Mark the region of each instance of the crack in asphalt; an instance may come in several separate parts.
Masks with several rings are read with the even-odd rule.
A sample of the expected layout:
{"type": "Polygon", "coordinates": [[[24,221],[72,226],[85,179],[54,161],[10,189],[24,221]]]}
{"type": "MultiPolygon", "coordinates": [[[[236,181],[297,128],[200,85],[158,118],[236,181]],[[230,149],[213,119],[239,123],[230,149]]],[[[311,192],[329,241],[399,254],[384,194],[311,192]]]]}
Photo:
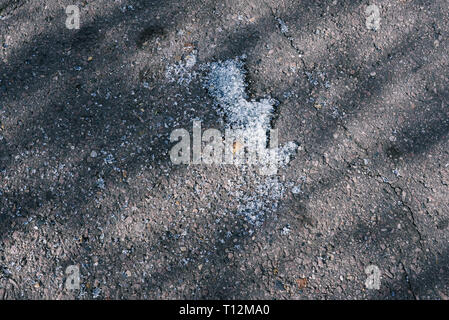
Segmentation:
{"type": "Polygon", "coordinates": [[[411,282],[411,278],[408,271],[407,270],[404,263],[402,262],[400,262],[400,264],[402,268],[406,275],[406,279],[405,279],[409,289],[413,296],[414,300],[418,300],[417,295],[415,292],[415,291],[411,282]]]}
{"type": "MultiPolygon", "coordinates": [[[[426,252],[425,247],[423,240],[423,236],[418,226],[416,219],[415,214],[412,208],[402,199],[401,194],[403,190],[400,186],[396,186],[387,179],[385,179],[377,169],[373,167],[374,175],[370,178],[378,178],[392,190],[394,194],[406,209],[408,213],[409,219],[413,228],[418,236],[418,244],[421,250],[425,253],[426,252]]],[[[406,279],[407,285],[414,299],[417,300],[417,295],[412,284],[411,278],[404,263],[401,262],[401,265],[406,275],[406,279]]],[[[369,150],[361,145],[350,133],[347,127],[341,124],[341,126],[348,134],[349,139],[359,148],[365,152],[365,154],[369,154],[369,150]]],[[[335,169],[328,164],[330,168],[335,169]]]]}
{"type": "MultiPolygon", "coordinates": [[[[400,193],[404,190],[398,186],[394,186],[389,180],[384,178],[379,171],[375,168],[373,168],[375,175],[373,176],[379,178],[392,189],[394,193],[398,198],[407,210],[409,214],[410,219],[409,219],[413,227],[418,235],[420,248],[425,252],[425,247],[423,243],[423,237],[418,226],[416,221],[415,214],[410,206],[404,201],[402,199],[400,193]],[[396,188],[400,190],[398,192],[396,188]]],[[[365,154],[369,154],[368,149],[362,146],[350,133],[346,126],[341,124],[341,126],[348,134],[349,139],[354,142],[356,146],[365,152],[365,154]]]]}
{"type": "Polygon", "coordinates": [[[288,31],[284,32],[283,33],[282,28],[280,25],[281,19],[277,16],[272,7],[265,3],[270,10],[277,27],[279,30],[281,34],[281,36],[287,40],[291,48],[295,50],[302,65],[303,72],[305,72],[305,66],[306,66],[305,62],[303,58],[304,51],[298,48],[297,47],[294,43],[294,38],[291,36],[287,35],[288,31]]]}
{"type": "Polygon", "coordinates": [[[391,188],[394,193],[398,198],[409,213],[410,221],[415,230],[418,235],[419,240],[418,242],[424,253],[425,251],[425,247],[423,243],[423,237],[417,224],[416,221],[415,215],[413,211],[409,205],[404,201],[401,198],[400,192],[402,192],[402,188],[398,186],[395,187],[393,184],[386,179],[379,173],[377,173],[377,177],[381,178],[382,181],[391,188]],[[399,191],[395,190],[399,188],[399,191]]]}

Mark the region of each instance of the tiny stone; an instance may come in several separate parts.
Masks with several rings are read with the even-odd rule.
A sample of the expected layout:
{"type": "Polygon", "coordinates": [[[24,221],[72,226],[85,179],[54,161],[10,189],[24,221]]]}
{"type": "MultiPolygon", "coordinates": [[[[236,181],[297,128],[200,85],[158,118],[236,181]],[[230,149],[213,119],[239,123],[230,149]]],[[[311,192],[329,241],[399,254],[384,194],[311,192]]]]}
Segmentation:
{"type": "Polygon", "coordinates": [[[297,194],[301,192],[301,190],[300,186],[294,186],[291,191],[293,194],[297,194]]]}

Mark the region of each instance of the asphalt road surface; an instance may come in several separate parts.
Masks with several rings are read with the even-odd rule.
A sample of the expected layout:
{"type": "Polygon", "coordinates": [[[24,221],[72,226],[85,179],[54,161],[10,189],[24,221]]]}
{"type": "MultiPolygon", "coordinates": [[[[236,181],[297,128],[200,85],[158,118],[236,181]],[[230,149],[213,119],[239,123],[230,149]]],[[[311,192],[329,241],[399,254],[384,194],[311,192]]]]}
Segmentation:
{"type": "MultiPolygon", "coordinates": [[[[127,0],[0,0],[0,299],[449,299],[449,57],[448,53],[449,7],[448,0],[371,0],[367,1],[227,0],[219,1],[127,0]],[[216,163],[175,164],[170,152],[177,143],[169,139],[175,129],[185,129],[192,144],[196,144],[193,123],[201,123],[201,133],[213,128],[223,133],[234,126],[260,123],[264,131],[278,131],[277,155],[283,157],[273,174],[262,174],[256,165],[216,163]]],[[[245,150],[237,141],[232,151],[245,150]]]]}

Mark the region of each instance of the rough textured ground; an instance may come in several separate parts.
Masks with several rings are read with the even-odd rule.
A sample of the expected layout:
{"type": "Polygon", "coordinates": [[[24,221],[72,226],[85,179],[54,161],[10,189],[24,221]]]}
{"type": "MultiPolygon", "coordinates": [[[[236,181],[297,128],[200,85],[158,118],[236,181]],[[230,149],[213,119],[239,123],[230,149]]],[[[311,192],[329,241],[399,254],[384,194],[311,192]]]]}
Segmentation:
{"type": "Polygon", "coordinates": [[[0,0],[0,299],[116,299],[222,299],[448,299],[449,293],[449,117],[448,66],[449,4],[446,0],[299,1],[295,0],[158,1],[117,0],[79,1],[57,0],[0,0]],[[202,120],[203,128],[225,128],[202,81],[206,64],[244,55],[249,98],[271,97],[278,101],[274,126],[278,130],[281,145],[294,140],[300,147],[293,160],[275,176],[262,177],[250,168],[209,165],[172,165],[168,154],[170,133],[176,128],[192,129],[192,119],[202,120]],[[81,10],[81,29],[72,31],[65,27],[65,6],[77,3],[81,10]],[[65,271],[68,265],[80,265],[81,290],[65,290],[65,271]],[[366,266],[376,264],[382,273],[380,290],[365,288],[366,266]],[[366,29],[366,5],[374,3],[380,7],[380,28],[376,31],[366,29]],[[256,204],[261,218],[258,224],[237,213],[256,204]]]}

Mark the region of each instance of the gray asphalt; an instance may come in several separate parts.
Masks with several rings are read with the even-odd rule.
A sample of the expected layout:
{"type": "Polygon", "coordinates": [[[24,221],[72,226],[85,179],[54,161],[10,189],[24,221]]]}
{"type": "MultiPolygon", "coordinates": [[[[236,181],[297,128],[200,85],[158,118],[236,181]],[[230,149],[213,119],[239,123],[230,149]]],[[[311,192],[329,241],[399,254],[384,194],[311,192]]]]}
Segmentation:
{"type": "Polygon", "coordinates": [[[86,1],[47,0],[0,0],[0,299],[448,299],[449,295],[449,138],[448,46],[449,4],[446,0],[298,1],[289,0],[163,1],[111,0],[86,1]],[[240,59],[244,76],[246,105],[258,106],[255,101],[274,106],[269,129],[278,129],[279,147],[296,146],[274,175],[263,175],[253,166],[174,164],[170,158],[172,131],[183,128],[192,133],[193,120],[201,121],[202,129],[214,128],[224,132],[231,118],[215,90],[209,86],[213,63],[240,59]],[[80,10],[80,29],[66,27],[66,6],[76,4],[80,10]],[[79,269],[79,288],[68,287],[70,265],[79,269]]]}

